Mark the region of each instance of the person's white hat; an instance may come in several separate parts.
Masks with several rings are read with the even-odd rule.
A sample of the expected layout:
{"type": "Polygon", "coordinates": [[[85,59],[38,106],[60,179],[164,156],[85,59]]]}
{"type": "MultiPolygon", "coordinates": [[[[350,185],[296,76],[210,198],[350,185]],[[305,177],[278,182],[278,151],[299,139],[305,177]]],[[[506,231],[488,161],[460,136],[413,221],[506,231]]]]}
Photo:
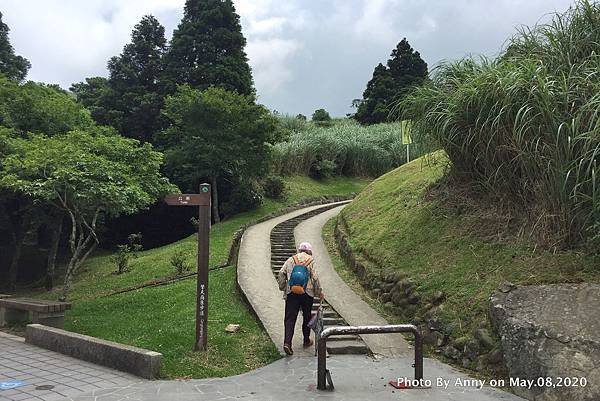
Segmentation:
{"type": "Polygon", "coordinates": [[[312,245],[308,242],[303,242],[299,245],[298,250],[301,251],[308,251],[312,252],[312,245]]]}

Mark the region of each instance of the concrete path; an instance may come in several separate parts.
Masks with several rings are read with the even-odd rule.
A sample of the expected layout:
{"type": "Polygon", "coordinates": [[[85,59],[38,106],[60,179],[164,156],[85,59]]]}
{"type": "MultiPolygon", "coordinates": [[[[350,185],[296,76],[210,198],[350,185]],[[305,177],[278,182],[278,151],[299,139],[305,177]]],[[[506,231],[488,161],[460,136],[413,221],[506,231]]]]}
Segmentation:
{"type": "Polygon", "coordinates": [[[50,401],[63,399],[106,388],[122,387],[145,382],[144,380],[134,376],[73,358],[25,343],[23,338],[0,332],[0,401],[43,400],[50,401]],[[15,381],[23,382],[22,386],[12,389],[1,389],[5,386],[9,387],[6,383],[15,381]]]}
{"type": "Polygon", "coordinates": [[[84,395],[72,397],[73,401],[107,401],[126,400],[149,401],[191,401],[236,400],[259,401],[300,401],[325,400],[362,401],[366,400],[391,401],[403,400],[410,401],[424,400],[441,401],[489,401],[496,400],[516,401],[521,399],[510,394],[493,389],[485,385],[481,389],[472,383],[457,383],[457,379],[464,380],[466,377],[436,361],[427,359],[425,365],[426,379],[431,380],[432,387],[428,389],[397,390],[391,387],[387,382],[405,377],[412,378],[411,360],[406,358],[396,359],[387,358],[377,361],[365,356],[336,355],[328,360],[328,365],[335,387],[333,392],[316,390],[316,359],[303,357],[284,358],[264,367],[242,375],[226,378],[180,381],[157,381],[140,383],[94,391],[84,395]],[[438,381],[446,379],[449,387],[438,386],[438,381]]]}
{"type": "MultiPolygon", "coordinates": [[[[324,212],[301,223],[295,229],[295,237],[297,245],[303,241],[309,241],[313,246],[313,254],[327,301],[350,325],[385,325],[390,324],[364,301],[343,281],[334,268],[322,237],[322,227],[333,217],[340,213],[344,206],[324,212]]],[[[409,356],[413,352],[412,348],[401,334],[378,334],[376,335],[362,335],[361,337],[373,353],[389,357],[409,356]]]]}
{"type": "MultiPolygon", "coordinates": [[[[248,301],[262,323],[270,337],[282,354],[284,330],[283,322],[284,314],[284,301],[270,266],[271,247],[270,242],[270,234],[273,227],[282,222],[325,205],[319,205],[298,210],[250,227],[244,233],[240,245],[237,270],[238,282],[248,301]]],[[[295,355],[314,356],[314,348],[302,349],[301,320],[300,315],[292,345],[295,355]]],[[[341,204],[346,202],[337,202],[341,204]]]]}

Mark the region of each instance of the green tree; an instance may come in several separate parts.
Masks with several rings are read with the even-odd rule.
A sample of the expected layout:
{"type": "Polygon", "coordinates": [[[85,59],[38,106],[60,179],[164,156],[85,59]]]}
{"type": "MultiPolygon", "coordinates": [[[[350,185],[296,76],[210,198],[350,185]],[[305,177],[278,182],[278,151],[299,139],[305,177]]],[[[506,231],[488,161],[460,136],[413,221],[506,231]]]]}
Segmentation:
{"type": "Polygon", "coordinates": [[[102,219],[106,217],[114,217],[124,213],[134,213],[151,204],[162,194],[176,190],[159,172],[163,154],[154,151],[149,144],[140,146],[138,141],[115,135],[92,134],[82,131],[72,131],[50,137],[40,134],[32,134],[27,138],[17,137],[9,139],[12,150],[3,160],[0,175],[0,188],[25,196],[36,202],[47,204],[66,215],[70,225],[68,240],[71,254],[67,267],[61,299],[67,298],[73,277],[86,259],[94,250],[99,242],[97,229],[102,219]]]}
{"type": "Polygon", "coordinates": [[[76,94],[78,101],[88,108],[98,124],[111,126],[118,130],[122,135],[144,141],[150,141],[160,128],[160,112],[164,104],[164,95],[161,80],[163,73],[163,58],[166,48],[165,29],[154,16],[146,15],[133,29],[130,43],[125,45],[121,54],[110,59],[108,63],[109,78],[95,77],[72,85],[71,91],[76,94]]]}
{"type": "Polygon", "coordinates": [[[154,16],[146,15],[135,27],[132,33],[132,42],[126,45],[120,55],[112,58],[108,63],[110,93],[113,97],[116,110],[120,112],[121,118],[115,124],[121,134],[144,141],[150,141],[159,128],[159,122],[160,112],[163,106],[164,97],[162,92],[160,79],[163,73],[163,56],[166,49],[165,29],[154,16]]]}
{"type": "Polygon", "coordinates": [[[386,66],[380,63],[374,70],[372,79],[368,83],[362,101],[352,102],[357,106],[357,111],[354,117],[363,124],[371,124],[383,122],[388,120],[392,103],[403,98],[411,88],[422,84],[428,75],[427,65],[418,52],[413,49],[404,37],[392,52],[386,66]]]}
{"type": "Polygon", "coordinates": [[[48,135],[53,135],[75,129],[87,129],[94,125],[93,121],[88,111],[74,100],[68,93],[56,87],[32,82],[21,84],[0,76],[0,125],[13,129],[22,134],[29,132],[44,133],[48,135]]]}
{"type": "Polygon", "coordinates": [[[265,107],[255,104],[252,96],[242,95],[219,88],[211,88],[201,91],[184,84],[174,96],[167,97],[164,114],[172,124],[162,133],[161,138],[165,148],[166,170],[169,177],[183,189],[195,192],[202,180],[208,180],[212,183],[213,205],[213,217],[218,223],[219,215],[218,182],[226,179],[237,184],[246,182],[250,179],[264,175],[268,168],[269,152],[268,143],[273,141],[278,129],[278,122],[265,107]]]}
{"type": "Polygon", "coordinates": [[[372,79],[368,82],[367,87],[363,94],[363,101],[355,102],[353,104],[357,105],[356,119],[362,123],[367,124],[371,124],[386,121],[390,110],[390,103],[394,97],[395,91],[395,83],[392,75],[389,69],[382,64],[380,62],[375,68],[372,79]]]}
{"type": "Polygon", "coordinates": [[[21,56],[15,55],[14,50],[9,40],[9,28],[2,20],[2,14],[0,11],[0,73],[12,80],[21,81],[25,78],[31,65],[29,61],[21,56]]]}
{"type": "Polygon", "coordinates": [[[117,109],[116,96],[113,90],[109,84],[108,79],[103,77],[86,78],[84,82],[74,83],[69,90],[76,96],[77,101],[83,105],[86,109],[90,111],[92,117],[97,124],[102,125],[110,126],[118,129],[123,118],[123,112],[117,109]]]}
{"type": "Polygon", "coordinates": [[[329,113],[324,109],[318,109],[313,112],[312,117],[312,121],[318,124],[326,125],[330,123],[331,123],[331,117],[329,113]]]}
{"type": "Polygon", "coordinates": [[[203,90],[211,86],[215,86],[244,95],[254,95],[251,71],[244,48],[247,43],[241,31],[240,19],[231,0],[186,0],[183,19],[173,34],[169,50],[165,58],[165,74],[169,92],[174,93],[176,89],[176,85],[186,83],[197,89],[203,90]]]}

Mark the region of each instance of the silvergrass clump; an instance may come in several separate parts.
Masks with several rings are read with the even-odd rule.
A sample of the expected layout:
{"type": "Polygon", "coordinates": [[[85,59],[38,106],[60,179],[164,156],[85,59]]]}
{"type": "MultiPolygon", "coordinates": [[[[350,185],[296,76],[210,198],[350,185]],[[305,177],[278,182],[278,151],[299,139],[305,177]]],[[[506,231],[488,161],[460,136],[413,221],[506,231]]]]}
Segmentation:
{"type": "MultiPolygon", "coordinates": [[[[564,14],[555,15],[550,23],[522,29],[509,41],[505,52],[497,60],[469,59],[440,65],[434,70],[431,83],[417,89],[397,106],[398,117],[413,120],[413,135],[435,147],[444,148],[452,163],[454,171],[468,177],[497,199],[507,200],[526,212],[532,232],[549,247],[572,246],[598,236],[600,213],[600,182],[598,168],[600,149],[600,4],[580,1],[564,14]]],[[[600,251],[599,245],[594,245],[593,253],[600,251]]]]}
{"type": "Polygon", "coordinates": [[[171,255],[170,261],[171,267],[175,270],[177,275],[180,276],[191,269],[191,265],[188,260],[188,253],[181,249],[180,249],[171,255]]]}
{"type": "MultiPolygon", "coordinates": [[[[330,167],[332,162],[335,166],[333,173],[337,175],[375,177],[380,175],[406,162],[406,146],[402,144],[401,123],[378,124],[370,126],[362,126],[353,120],[334,120],[332,127],[322,127],[311,124],[307,124],[305,129],[293,133],[287,141],[274,145],[272,150],[273,172],[277,174],[299,174],[308,175],[326,164],[330,167]]],[[[417,157],[422,154],[417,143],[411,145],[411,157],[417,157]]]]}

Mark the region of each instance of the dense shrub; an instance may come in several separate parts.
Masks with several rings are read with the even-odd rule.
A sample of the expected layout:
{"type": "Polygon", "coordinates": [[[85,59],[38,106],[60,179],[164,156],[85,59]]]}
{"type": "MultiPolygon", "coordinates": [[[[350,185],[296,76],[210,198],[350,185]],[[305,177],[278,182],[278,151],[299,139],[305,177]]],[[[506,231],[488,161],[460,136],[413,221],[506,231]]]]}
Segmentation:
{"type": "Polygon", "coordinates": [[[310,167],[309,172],[309,177],[316,179],[325,179],[334,176],[336,168],[336,165],[334,161],[327,159],[323,159],[317,158],[310,167]]]}
{"type": "MultiPolygon", "coordinates": [[[[406,145],[402,145],[401,124],[397,123],[380,124],[369,126],[362,126],[353,120],[336,121],[332,128],[320,127],[309,124],[306,130],[292,134],[288,141],[276,144],[273,148],[272,155],[274,174],[298,174],[309,175],[316,167],[319,171],[326,166],[315,167],[319,161],[327,160],[334,163],[334,172],[339,175],[356,176],[378,176],[406,162],[406,145]]],[[[411,146],[411,154],[415,157],[421,155],[420,147],[416,143],[411,146]]]]}
{"type": "Polygon", "coordinates": [[[225,216],[230,216],[236,213],[252,210],[258,207],[262,204],[262,196],[254,183],[250,182],[243,182],[234,187],[229,196],[228,201],[223,203],[221,210],[225,216]]]}
{"type": "Polygon", "coordinates": [[[263,190],[266,197],[273,199],[277,199],[282,197],[284,193],[285,189],[285,182],[281,177],[273,175],[269,175],[271,176],[266,177],[263,183],[263,190]]]}
{"type": "Polygon", "coordinates": [[[413,133],[446,151],[456,172],[469,178],[497,198],[527,212],[534,233],[548,245],[573,245],[586,237],[597,238],[600,203],[600,176],[597,171],[600,150],[600,5],[581,1],[563,15],[556,15],[550,23],[522,30],[510,40],[506,52],[494,61],[468,59],[438,66],[431,85],[418,89],[399,106],[404,118],[413,119],[413,133]]]}

